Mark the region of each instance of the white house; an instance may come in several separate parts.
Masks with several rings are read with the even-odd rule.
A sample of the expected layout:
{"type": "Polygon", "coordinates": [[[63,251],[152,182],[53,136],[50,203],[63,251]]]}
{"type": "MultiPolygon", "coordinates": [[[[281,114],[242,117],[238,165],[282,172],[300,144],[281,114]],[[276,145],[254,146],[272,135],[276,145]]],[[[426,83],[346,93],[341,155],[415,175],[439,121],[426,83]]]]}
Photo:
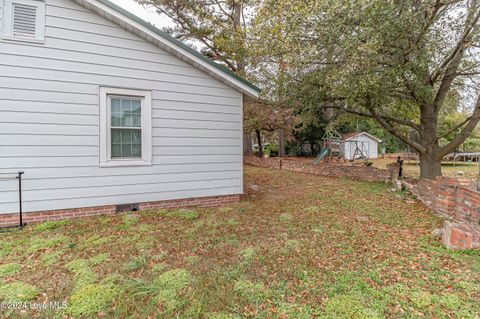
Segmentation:
{"type": "Polygon", "coordinates": [[[259,89],[144,21],[106,0],[0,0],[0,177],[0,224],[5,213],[18,213],[17,181],[6,177],[23,170],[23,208],[27,213],[91,207],[83,211],[98,213],[112,210],[115,205],[138,204],[143,207],[161,206],[163,200],[170,204],[213,204],[237,198],[243,191],[242,144],[242,110],[244,97],[257,97],[259,89]],[[170,202],[175,200],[192,198],[197,200],[170,202]]]}
{"type": "Polygon", "coordinates": [[[368,159],[378,159],[378,144],[382,142],[381,140],[376,137],[365,132],[360,132],[356,133],[344,134],[342,142],[340,145],[340,152],[343,157],[348,160],[352,160],[357,159],[364,156],[368,159]]]}

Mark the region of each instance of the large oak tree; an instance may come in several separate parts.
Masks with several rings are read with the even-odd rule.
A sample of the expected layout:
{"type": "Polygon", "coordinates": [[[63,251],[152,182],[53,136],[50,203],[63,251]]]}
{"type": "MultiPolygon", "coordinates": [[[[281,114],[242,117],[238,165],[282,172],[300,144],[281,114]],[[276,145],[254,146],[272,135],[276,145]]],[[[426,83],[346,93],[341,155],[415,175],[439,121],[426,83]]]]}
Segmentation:
{"type": "Polygon", "coordinates": [[[389,132],[417,151],[420,159],[421,177],[431,179],[441,175],[441,159],[461,145],[476,127],[480,119],[480,103],[478,77],[480,70],[479,52],[480,40],[479,28],[480,4],[478,0],[363,0],[341,1],[319,0],[315,1],[269,0],[260,13],[257,22],[273,56],[279,56],[289,65],[292,87],[302,87],[302,93],[296,97],[303,103],[310,103],[312,107],[331,108],[375,119],[389,132]],[[447,129],[440,117],[445,107],[453,104],[458,109],[467,110],[468,115],[447,129]],[[439,142],[447,140],[446,145],[439,142]]]}

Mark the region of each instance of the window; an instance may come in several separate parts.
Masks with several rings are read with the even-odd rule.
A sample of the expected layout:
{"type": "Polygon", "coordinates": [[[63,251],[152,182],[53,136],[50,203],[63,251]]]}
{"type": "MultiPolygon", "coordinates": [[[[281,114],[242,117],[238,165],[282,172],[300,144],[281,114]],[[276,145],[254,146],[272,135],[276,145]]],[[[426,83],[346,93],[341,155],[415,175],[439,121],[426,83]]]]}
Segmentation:
{"type": "Polygon", "coordinates": [[[151,93],[147,91],[143,91],[113,88],[100,88],[100,162],[101,166],[151,165],[152,151],[151,138],[151,93]]]}
{"type": "Polygon", "coordinates": [[[45,26],[45,2],[38,0],[5,0],[4,15],[4,39],[34,42],[44,42],[45,26]]]}

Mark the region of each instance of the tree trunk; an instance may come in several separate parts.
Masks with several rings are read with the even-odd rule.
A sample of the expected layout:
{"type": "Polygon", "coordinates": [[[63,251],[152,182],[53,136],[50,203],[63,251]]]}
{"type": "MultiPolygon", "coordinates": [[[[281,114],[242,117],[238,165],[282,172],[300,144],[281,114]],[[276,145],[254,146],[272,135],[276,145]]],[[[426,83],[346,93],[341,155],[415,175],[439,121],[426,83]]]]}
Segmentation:
{"type": "Polygon", "coordinates": [[[421,109],[421,116],[420,121],[421,129],[419,139],[424,148],[424,152],[419,152],[420,168],[420,179],[426,179],[435,180],[437,176],[442,176],[441,165],[442,156],[439,154],[440,149],[437,138],[437,131],[438,111],[437,113],[432,105],[424,105],[421,109]]]}
{"type": "Polygon", "coordinates": [[[261,136],[261,132],[257,130],[256,133],[257,140],[259,152],[259,157],[263,157],[263,146],[261,136]]]}
{"type": "Polygon", "coordinates": [[[419,153],[420,167],[420,179],[428,179],[435,180],[437,176],[442,176],[441,165],[441,159],[438,159],[436,152],[424,153],[426,154],[419,153]]]}
{"type": "Polygon", "coordinates": [[[285,134],[284,129],[280,129],[279,132],[279,143],[278,156],[281,157],[285,157],[285,134]]]}
{"type": "Polygon", "coordinates": [[[249,133],[245,133],[243,137],[243,152],[244,156],[252,156],[253,154],[252,143],[252,139],[250,134],[249,133]]]}

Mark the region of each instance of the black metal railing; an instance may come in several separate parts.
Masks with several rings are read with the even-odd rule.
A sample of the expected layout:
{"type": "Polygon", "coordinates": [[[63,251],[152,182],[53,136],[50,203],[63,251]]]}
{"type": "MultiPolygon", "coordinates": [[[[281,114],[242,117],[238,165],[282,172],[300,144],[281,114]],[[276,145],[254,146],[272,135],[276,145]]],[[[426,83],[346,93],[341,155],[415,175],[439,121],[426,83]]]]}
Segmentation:
{"type": "Polygon", "coordinates": [[[18,180],[18,189],[19,211],[19,221],[18,225],[12,225],[1,227],[0,228],[0,232],[3,231],[10,229],[17,228],[22,228],[27,224],[23,222],[23,211],[22,190],[22,177],[24,173],[23,171],[18,171],[20,172],[12,173],[0,173],[0,181],[5,180],[18,180]]]}

